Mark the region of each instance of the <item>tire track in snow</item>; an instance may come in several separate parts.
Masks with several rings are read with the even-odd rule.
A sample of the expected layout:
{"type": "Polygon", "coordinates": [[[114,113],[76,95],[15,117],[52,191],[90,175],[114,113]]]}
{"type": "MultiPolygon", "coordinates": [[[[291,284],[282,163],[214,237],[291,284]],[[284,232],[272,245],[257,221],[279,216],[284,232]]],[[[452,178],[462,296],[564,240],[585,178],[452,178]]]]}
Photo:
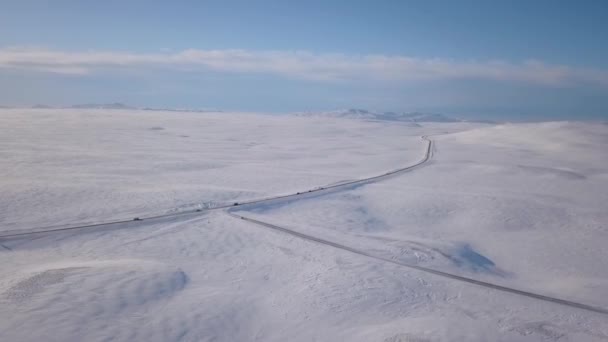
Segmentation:
{"type": "Polygon", "coordinates": [[[491,283],[437,270],[413,264],[410,264],[379,256],[335,242],[306,234],[287,228],[270,223],[235,214],[227,210],[226,213],[232,217],[236,218],[261,226],[306,240],[338,249],[362,256],[397,265],[442,277],[483,287],[499,291],[513,294],[548,302],[567,306],[597,313],[608,315],[608,309],[593,306],[577,302],[567,300],[509,287],[491,283]]]}
{"type": "Polygon", "coordinates": [[[0,239],[26,238],[31,236],[40,235],[70,231],[89,230],[96,230],[99,228],[129,228],[144,222],[157,221],[168,218],[174,218],[184,216],[197,216],[209,211],[229,209],[230,208],[263,203],[279,200],[283,200],[306,196],[312,194],[318,194],[332,191],[337,189],[355,185],[360,185],[373,182],[415,169],[428,162],[432,158],[433,142],[428,135],[424,135],[420,138],[427,143],[424,156],[421,160],[414,164],[387,172],[380,175],[370,177],[327,186],[322,186],[291,194],[274,196],[222,205],[214,207],[144,217],[140,217],[128,219],[120,219],[113,221],[87,224],[71,225],[67,227],[41,227],[21,229],[14,231],[10,231],[0,234],[0,239]]]}

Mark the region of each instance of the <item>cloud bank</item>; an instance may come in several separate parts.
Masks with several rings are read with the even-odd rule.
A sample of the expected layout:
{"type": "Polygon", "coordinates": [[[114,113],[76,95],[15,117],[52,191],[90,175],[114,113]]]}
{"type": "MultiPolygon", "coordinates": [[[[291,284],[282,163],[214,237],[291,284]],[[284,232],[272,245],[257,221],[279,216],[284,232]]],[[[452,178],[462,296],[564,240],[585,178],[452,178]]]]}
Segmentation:
{"type": "Polygon", "coordinates": [[[445,59],[424,59],[405,56],[322,54],[300,51],[201,50],[190,49],[172,53],[135,53],[116,51],[66,51],[38,48],[16,48],[0,48],[0,69],[16,69],[35,72],[48,72],[64,74],[85,75],[109,69],[164,68],[197,72],[212,71],[239,73],[257,73],[274,75],[301,80],[334,82],[347,81],[370,81],[393,82],[424,81],[466,79],[519,82],[548,86],[567,86],[585,84],[608,86],[608,71],[601,69],[578,68],[565,65],[548,64],[533,60],[516,63],[501,61],[457,61],[445,59]]]}

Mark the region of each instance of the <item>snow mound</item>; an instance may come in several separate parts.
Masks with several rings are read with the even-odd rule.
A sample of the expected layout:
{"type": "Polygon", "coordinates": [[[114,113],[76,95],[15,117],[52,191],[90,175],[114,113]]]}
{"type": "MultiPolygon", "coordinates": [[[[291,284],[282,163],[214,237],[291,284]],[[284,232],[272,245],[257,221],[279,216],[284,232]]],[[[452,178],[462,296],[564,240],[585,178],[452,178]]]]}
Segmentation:
{"type": "Polygon", "coordinates": [[[10,284],[0,289],[0,301],[2,305],[12,307],[12,316],[7,319],[6,329],[0,334],[1,340],[17,340],[27,335],[29,340],[46,340],[52,330],[54,340],[76,340],[86,332],[87,336],[112,336],[119,340],[128,340],[127,331],[121,328],[127,322],[135,320],[156,309],[169,298],[175,295],[185,287],[188,279],[185,273],[179,269],[163,264],[137,260],[120,260],[105,262],[74,262],[44,265],[24,271],[12,279],[10,284]]]}
{"type": "Polygon", "coordinates": [[[580,149],[584,149],[599,145],[608,144],[608,132],[604,126],[590,123],[561,121],[561,122],[525,123],[517,124],[506,124],[480,128],[450,135],[460,143],[477,144],[481,143],[499,147],[525,147],[539,149],[548,152],[568,153],[580,149]]]}

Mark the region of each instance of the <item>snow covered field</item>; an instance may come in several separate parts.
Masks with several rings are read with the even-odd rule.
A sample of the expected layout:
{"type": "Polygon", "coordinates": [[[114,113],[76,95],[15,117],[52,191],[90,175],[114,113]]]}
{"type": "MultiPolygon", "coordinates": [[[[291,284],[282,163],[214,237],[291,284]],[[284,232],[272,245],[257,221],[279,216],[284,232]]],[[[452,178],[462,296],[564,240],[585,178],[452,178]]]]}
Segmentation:
{"type": "Polygon", "coordinates": [[[428,135],[434,141],[432,159],[415,169],[372,182],[233,208],[230,212],[363,252],[358,254],[232,217],[221,209],[155,220],[136,221],[111,226],[0,239],[0,341],[130,341],[608,341],[608,315],[492,289],[382,261],[391,260],[608,310],[608,157],[608,125],[570,122],[493,125],[469,123],[420,123],[308,116],[278,116],[238,113],[191,113],[103,110],[15,110],[0,111],[0,236],[39,227],[128,219],[216,206],[271,196],[301,192],[321,186],[378,175],[419,162],[425,155],[426,144],[419,136],[428,135]]]}

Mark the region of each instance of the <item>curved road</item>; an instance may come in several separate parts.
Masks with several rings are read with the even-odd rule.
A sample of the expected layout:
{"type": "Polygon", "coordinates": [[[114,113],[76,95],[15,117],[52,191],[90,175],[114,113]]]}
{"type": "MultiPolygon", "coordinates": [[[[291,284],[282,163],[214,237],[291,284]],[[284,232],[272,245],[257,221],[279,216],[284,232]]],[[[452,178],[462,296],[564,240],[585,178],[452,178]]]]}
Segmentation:
{"type": "MultiPolygon", "coordinates": [[[[349,252],[355,254],[405,267],[445,278],[447,278],[495,290],[562,305],[593,312],[608,315],[608,309],[603,308],[540,294],[500,285],[474,279],[429,268],[382,257],[374,255],[362,250],[354,248],[338,243],[303,233],[267,222],[232,213],[232,209],[244,209],[231,207],[224,211],[229,215],[251,223],[294,236],[313,242],[349,252]]],[[[416,164],[377,176],[339,184],[329,187],[325,187],[324,190],[358,184],[363,184],[378,181],[393,175],[408,171],[422,165],[427,162],[432,158],[433,150],[433,141],[426,136],[420,137],[428,142],[424,158],[416,164]]],[[[289,198],[294,196],[291,195],[287,196],[280,196],[263,200],[254,201],[243,203],[243,205],[261,203],[272,200],[289,198]]]]}
{"type": "Polygon", "coordinates": [[[0,243],[2,239],[23,238],[31,236],[70,231],[89,230],[95,230],[103,228],[129,228],[144,222],[149,223],[163,220],[164,219],[182,216],[196,216],[210,211],[219,210],[248,205],[267,203],[279,200],[285,200],[304,197],[310,194],[316,194],[333,191],[338,189],[356,185],[361,185],[379,180],[418,168],[432,158],[433,141],[425,135],[420,138],[426,142],[425,155],[418,163],[390,171],[380,175],[360,179],[327,186],[322,186],[291,194],[274,196],[222,205],[210,208],[189,210],[175,213],[170,213],[138,218],[124,219],[88,224],[76,224],[66,227],[64,226],[27,228],[12,231],[8,231],[0,233],[0,243]]]}

